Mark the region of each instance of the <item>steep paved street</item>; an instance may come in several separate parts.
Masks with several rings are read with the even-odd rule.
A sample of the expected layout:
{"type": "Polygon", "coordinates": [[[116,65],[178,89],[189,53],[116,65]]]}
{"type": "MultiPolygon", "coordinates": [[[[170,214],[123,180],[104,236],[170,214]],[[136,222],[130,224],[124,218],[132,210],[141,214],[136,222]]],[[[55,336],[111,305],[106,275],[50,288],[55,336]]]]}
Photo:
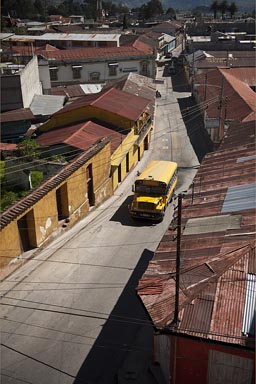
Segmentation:
{"type": "Polygon", "coordinates": [[[91,212],[87,217],[47,246],[31,260],[11,275],[1,284],[2,302],[2,341],[3,345],[1,361],[1,384],[13,383],[52,384],[81,383],[100,384],[126,383],[131,376],[139,383],[155,383],[161,379],[159,371],[152,367],[150,376],[148,369],[152,355],[153,332],[150,321],[136,295],[136,286],[172,218],[173,206],[169,205],[164,221],[156,225],[149,223],[134,223],[129,217],[127,208],[132,196],[131,188],[138,170],[142,170],[149,159],[160,159],[177,161],[179,165],[179,178],[178,191],[185,190],[189,187],[199,163],[189,140],[181,115],[177,97],[184,97],[183,93],[173,92],[171,78],[164,75],[160,67],[156,78],[159,82],[158,88],[163,96],[156,100],[156,111],[152,142],[150,148],[138,165],[125,180],[112,197],[100,207],[91,212]]]}

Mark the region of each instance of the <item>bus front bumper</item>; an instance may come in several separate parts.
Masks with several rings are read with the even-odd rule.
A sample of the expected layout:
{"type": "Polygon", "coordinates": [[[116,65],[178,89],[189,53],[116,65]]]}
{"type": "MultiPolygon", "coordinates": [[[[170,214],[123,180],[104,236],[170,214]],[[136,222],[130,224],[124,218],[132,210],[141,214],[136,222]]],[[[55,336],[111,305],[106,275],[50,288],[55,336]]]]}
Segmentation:
{"type": "Polygon", "coordinates": [[[163,219],[164,215],[164,213],[162,212],[152,213],[146,212],[142,212],[131,210],[129,212],[131,216],[132,217],[136,219],[141,219],[152,220],[161,221],[163,219]]]}

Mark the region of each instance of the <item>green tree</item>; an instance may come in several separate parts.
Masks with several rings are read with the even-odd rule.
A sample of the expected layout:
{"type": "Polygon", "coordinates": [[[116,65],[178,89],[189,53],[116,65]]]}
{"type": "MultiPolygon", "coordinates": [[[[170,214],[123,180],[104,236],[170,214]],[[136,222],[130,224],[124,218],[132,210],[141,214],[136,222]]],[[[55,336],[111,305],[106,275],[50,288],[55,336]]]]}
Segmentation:
{"type": "Polygon", "coordinates": [[[214,14],[214,18],[215,20],[217,16],[217,12],[220,10],[220,6],[218,0],[214,0],[210,7],[210,8],[213,12],[214,14]]]}
{"type": "Polygon", "coordinates": [[[0,207],[1,211],[2,211],[9,206],[14,202],[17,200],[17,194],[15,192],[11,191],[5,191],[1,197],[1,205],[0,207]]]}
{"type": "Polygon", "coordinates": [[[226,12],[228,9],[228,4],[226,0],[223,0],[220,4],[219,8],[221,12],[222,16],[222,19],[224,19],[224,16],[226,12]]]}
{"type": "Polygon", "coordinates": [[[35,0],[34,2],[34,6],[35,10],[39,15],[43,16],[44,14],[44,8],[42,4],[41,0],[35,0]]]}
{"type": "Polygon", "coordinates": [[[1,185],[4,180],[5,174],[5,161],[2,161],[1,159],[0,164],[0,179],[1,185]]]}
{"type": "Polygon", "coordinates": [[[233,2],[229,5],[228,10],[230,13],[230,15],[231,19],[232,19],[234,15],[238,10],[238,9],[235,2],[233,2]]]}
{"type": "Polygon", "coordinates": [[[175,19],[176,19],[176,14],[175,10],[171,7],[169,7],[166,11],[166,16],[167,14],[170,18],[175,19]]]}
{"type": "Polygon", "coordinates": [[[43,180],[43,172],[39,171],[30,171],[31,182],[32,188],[36,188],[43,180]]]}
{"type": "Polygon", "coordinates": [[[40,145],[34,140],[30,138],[25,138],[25,139],[21,141],[18,145],[18,149],[21,156],[27,158],[25,159],[30,161],[36,159],[37,159],[40,157],[40,153],[39,151],[40,145]]]}
{"type": "Polygon", "coordinates": [[[146,20],[152,18],[156,16],[163,15],[164,13],[161,1],[159,0],[152,0],[147,3],[142,5],[139,9],[139,17],[146,20]]]}

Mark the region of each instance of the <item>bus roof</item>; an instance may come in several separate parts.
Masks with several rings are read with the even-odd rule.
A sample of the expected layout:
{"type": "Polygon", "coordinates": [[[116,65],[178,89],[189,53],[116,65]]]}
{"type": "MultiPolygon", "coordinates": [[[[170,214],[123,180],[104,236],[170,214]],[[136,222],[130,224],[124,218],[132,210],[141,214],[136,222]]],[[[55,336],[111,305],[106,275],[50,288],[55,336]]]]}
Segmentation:
{"type": "Polygon", "coordinates": [[[168,184],[172,175],[175,171],[177,168],[177,163],[175,162],[159,160],[152,160],[143,171],[137,178],[137,180],[141,180],[145,179],[152,180],[156,180],[168,184]]]}

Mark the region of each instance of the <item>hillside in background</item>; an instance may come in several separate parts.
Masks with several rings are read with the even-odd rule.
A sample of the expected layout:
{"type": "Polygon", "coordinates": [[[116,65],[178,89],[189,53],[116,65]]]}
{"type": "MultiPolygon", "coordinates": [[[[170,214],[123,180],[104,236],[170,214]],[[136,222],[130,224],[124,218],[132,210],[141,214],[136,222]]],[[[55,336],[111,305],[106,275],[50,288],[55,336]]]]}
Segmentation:
{"type": "MultiPolygon", "coordinates": [[[[170,7],[181,10],[187,10],[196,8],[198,6],[209,6],[211,5],[213,1],[205,0],[162,0],[162,4],[164,8],[164,9],[168,9],[170,7]]],[[[253,11],[255,8],[255,4],[254,0],[231,0],[227,3],[235,2],[237,6],[239,11],[253,11]]],[[[149,0],[148,1],[140,0],[126,0],[121,3],[126,5],[130,8],[134,8],[139,7],[143,4],[147,3],[149,0]]],[[[120,3],[120,1],[111,0],[115,3],[120,3]]]]}

